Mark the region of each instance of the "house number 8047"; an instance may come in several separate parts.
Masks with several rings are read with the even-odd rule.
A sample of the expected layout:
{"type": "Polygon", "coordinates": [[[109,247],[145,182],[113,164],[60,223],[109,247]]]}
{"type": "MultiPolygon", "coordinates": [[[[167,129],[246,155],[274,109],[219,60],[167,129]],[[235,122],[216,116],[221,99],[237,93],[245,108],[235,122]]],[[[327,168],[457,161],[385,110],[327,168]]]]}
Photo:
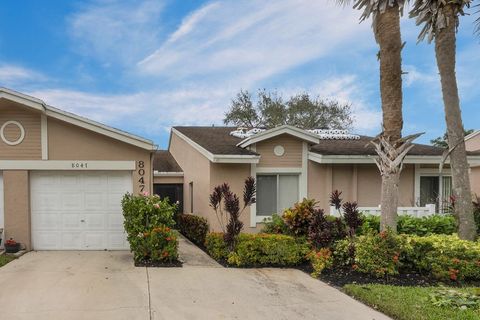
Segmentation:
{"type": "Polygon", "coordinates": [[[144,161],[138,161],[138,174],[140,177],[138,181],[139,183],[139,190],[140,192],[144,192],[145,188],[145,181],[144,177],[145,173],[145,165],[144,161]]]}

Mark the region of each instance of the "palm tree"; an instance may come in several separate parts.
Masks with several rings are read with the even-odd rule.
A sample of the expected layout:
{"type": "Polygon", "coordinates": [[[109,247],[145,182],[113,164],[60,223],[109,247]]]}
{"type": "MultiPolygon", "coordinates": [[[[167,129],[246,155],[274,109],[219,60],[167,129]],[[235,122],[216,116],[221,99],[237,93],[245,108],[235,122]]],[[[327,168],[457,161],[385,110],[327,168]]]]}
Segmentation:
{"type": "Polygon", "coordinates": [[[389,228],[396,232],[400,174],[403,167],[403,159],[412,146],[412,141],[419,135],[414,135],[402,138],[403,119],[402,112],[403,99],[402,94],[402,80],[401,57],[402,45],[400,26],[400,16],[403,12],[405,0],[337,0],[339,4],[346,5],[352,2],[355,9],[363,10],[360,20],[363,21],[372,16],[373,20],[373,32],[380,49],[378,56],[380,64],[380,86],[383,120],[383,132],[372,142],[375,147],[379,157],[375,161],[380,171],[382,178],[381,206],[382,210],[381,223],[381,231],[389,228]]]}
{"type": "Polygon", "coordinates": [[[459,16],[464,15],[464,9],[470,6],[471,0],[416,0],[409,16],[416,18],[417,25],[424,25],[419,35],[419,42],[428,37],[429,42],[435,39],[435,50],[437,65],[440,75],[448,137],[448,152],[451,162],[453,191],[455,199],[455,212],[458,221],[459,235],[462,239],[475,240],[476,232],[469,175],[469,168],[464,138],[464,129],[462,121],[459,96],[457,84],[455,67],[456,61],[456,32],[459,25],[459,16]]]}

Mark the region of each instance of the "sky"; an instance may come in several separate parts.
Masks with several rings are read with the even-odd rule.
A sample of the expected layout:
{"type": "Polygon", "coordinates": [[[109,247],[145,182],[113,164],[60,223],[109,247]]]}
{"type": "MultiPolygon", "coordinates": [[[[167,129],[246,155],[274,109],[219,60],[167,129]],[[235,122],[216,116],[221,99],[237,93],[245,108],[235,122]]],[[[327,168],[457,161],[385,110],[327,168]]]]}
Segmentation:
{"type": "MultiPolygon", "coordinates": [[[[354,115],[354,125],[351,132],[375,136],[380,131],[381,117],[379,82],[378,47],[374,40],[370,21],[359,23],[360,12],[351,8],[337,6],[334,0],[251,0],[247,1],[145,0],[77,0],[27,1],[2,1],[0,5],[0,85],[40,98],[48,104],[152,140],[162,148],[167,148],[170,128],[177,125],[220,125],[232,99],[242,89],[254,93],[261,89],[276,91],[284,97],[303,92],[319,97],[351,103],[354,115]]],[[[445,125],[441,92],[433,44],[417,43],[416,38],[420,30],[411,19],[402,18],[402,37],[406,44],[403,52],[404,88],[404,134],[426,132],[418,141],[424,143],[444,133],[445,125]]],[[[475,16],[462,17],[458,33],[457,54],[457,72],[464,123],[467,129],[480,129],[479,103],[480,99],[480,38],[473,35],[475,16]]]]}

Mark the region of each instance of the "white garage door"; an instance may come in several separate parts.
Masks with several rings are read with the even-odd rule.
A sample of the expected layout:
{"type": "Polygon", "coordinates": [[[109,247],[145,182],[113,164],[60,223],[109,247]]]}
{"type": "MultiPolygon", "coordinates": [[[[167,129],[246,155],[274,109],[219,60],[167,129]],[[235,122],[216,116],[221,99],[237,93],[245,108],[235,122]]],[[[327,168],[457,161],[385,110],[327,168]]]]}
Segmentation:
{"type": "Polygon", "coordinates": [[[118,172],[114,171],[106,172],[95,171],[87,172],[41,172],[31,172],[31,195],[32,235],[33,249],[38,250],[120,250],[129,248],[123,226],[123,217],[121,207],[121,200],[124,194],[132,191],[132,176],[130,172],[118,172]]]}

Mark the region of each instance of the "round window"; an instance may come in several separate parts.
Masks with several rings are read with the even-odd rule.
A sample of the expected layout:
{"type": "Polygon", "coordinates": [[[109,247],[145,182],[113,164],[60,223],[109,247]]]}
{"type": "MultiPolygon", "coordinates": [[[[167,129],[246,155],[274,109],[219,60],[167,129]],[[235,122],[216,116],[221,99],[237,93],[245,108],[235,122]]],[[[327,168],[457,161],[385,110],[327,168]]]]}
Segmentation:
{"type": "Polygon", "coordinates": [[[1,126],[0,131],[0,137],[3,142],[11,146],[14,146],[19,144],[24,140],[25,136],[25,130],[24,128],[19,122],[15,121],[7,121],[1,126]]]}
{"type": "Polygon", "coordinates": [[[278,145],[274,147],[274,154],[279,157],[284,155],[285,151],[284,147],[280,145],[278,145]]]}

